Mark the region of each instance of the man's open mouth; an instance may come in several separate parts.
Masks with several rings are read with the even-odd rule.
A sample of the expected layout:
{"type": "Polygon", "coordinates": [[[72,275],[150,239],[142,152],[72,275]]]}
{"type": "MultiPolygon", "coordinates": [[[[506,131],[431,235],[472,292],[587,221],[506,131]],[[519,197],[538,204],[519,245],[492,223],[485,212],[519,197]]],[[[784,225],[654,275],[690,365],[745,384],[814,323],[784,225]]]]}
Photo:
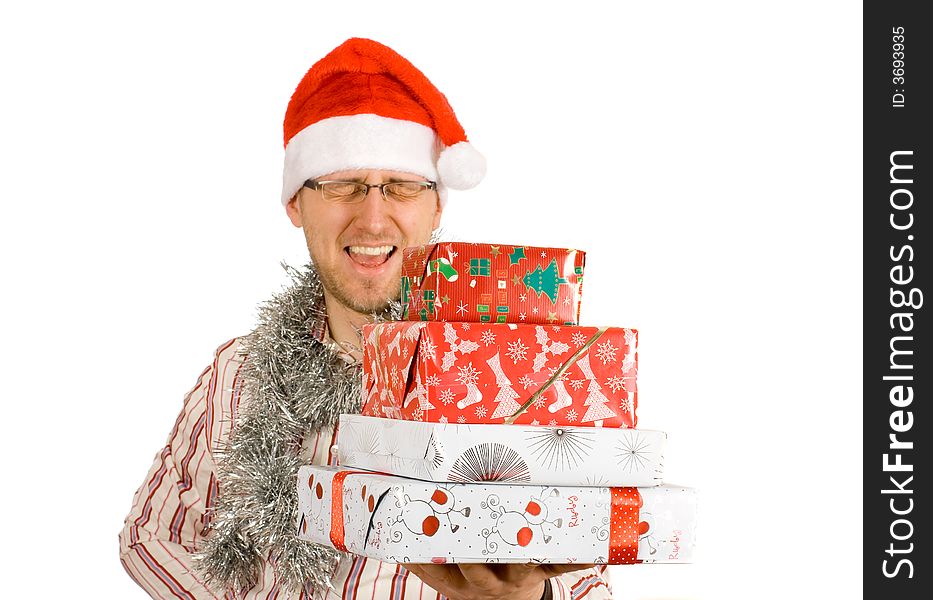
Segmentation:
{"type": "Polygon", "coordinates": [[[350,258],[356,263],[365,267],[376,267],[385,263],[396,251],[397,247],[393,245],[384,245],[382,246],[349,246],[344,249],[350,258]]]}

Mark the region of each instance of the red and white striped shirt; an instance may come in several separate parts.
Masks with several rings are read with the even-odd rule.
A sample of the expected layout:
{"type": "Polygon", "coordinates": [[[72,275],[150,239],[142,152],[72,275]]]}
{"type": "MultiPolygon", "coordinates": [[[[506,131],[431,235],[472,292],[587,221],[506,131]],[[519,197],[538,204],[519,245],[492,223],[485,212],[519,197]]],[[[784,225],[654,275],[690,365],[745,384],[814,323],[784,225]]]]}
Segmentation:
{"type": "MultiPolygon", "coordinates": [[[[235,338],[217,348],[213,363],[202,372],[195,386],[185,397],[182,410],[164,448],[158,453],[148,474],[136,494],[120,535],[120,559],[129,575],[153,598],[219,598],[266,599],[309,598],[305,593],[293,594],[281,589],[271,565],[267,562],[256,585],[246,593],[236,594],[231,591],[221,595],[208,588],[193,567],[190,555],[197,548],[207,525],[206,511],[214,502],[218,491],[214,450],[223,446],[229,436],[238,408],[237,386],[243,359],[239,352],[240,340],[235,338]]],[[[401,565],[355,556],[350,560],[342,560],[332,582],[336,591],[327,591],[326,600],[349,599],[374,600],[440,600],[443,596],[401,565]]],[[[612,598],[605,565],[551,578],[554,600],[564,600],[612,598]]],[[[303,441],[303,458],[310,464],[335,464],[335,456],[330,452],[337,436],[334,430],[325,429],[303,441]]]]}

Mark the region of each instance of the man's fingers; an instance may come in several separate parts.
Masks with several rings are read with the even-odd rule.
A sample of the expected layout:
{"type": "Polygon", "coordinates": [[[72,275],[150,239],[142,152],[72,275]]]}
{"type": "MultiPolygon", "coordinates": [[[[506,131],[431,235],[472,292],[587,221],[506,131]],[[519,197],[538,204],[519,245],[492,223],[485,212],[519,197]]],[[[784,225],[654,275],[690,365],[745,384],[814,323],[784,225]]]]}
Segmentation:
{"type": "Polygon", "coordinates": [[[447,565],[421,564],[402,564],[405,568],[412,572],[422,580],[436,590],[443,592],[462,587],[467,584],[458,566],[453,564],[447,565]]]}
{"type": "Polygon", "coordinates": [[[498,565],[500,569],[497,571],[497,575],[503,580],[513,583],[517,582],[521,582],[529,579],[535,582],[545,579],[551,575],[541,570],[541,564],[537,563],[508,563],[498,565]]]}
{"type": "Polygon", "coordinates": [[[543,571],[550,577],[566,573],[593,568],[597,565],[591,564],[575,564],[550,564],[540,565],[543,571]]]}
{"type": "Polygon", "coordinates": [[[500,579],[490,567],[491,566],[481,563],[464,563],[457,565],[464,578],[470,584],[485,589],[493,589],[500,579]]]}

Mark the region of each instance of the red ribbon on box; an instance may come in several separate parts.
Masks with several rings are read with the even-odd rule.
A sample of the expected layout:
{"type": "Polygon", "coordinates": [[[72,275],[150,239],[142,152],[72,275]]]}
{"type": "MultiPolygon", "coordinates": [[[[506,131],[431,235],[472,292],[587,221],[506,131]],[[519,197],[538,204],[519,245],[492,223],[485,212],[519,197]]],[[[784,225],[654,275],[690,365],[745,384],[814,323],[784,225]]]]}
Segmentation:
{"type": "Polygon", "coordinates": [[[640,562],[637,558],[638,552],[638,541],[643,527],[640,520],[639,510],[643,505],[643,500],[636,487],[612,487],[611,492],[609,564],[632,564],[640,562]]]}
{"type": "Polygon", "coordinates": [[[372,473],[371,471],[342,471],[335,474],[332,483],[332,513],[331,521],[330,538],[335,548],[344,552],[348,551],[345,545],[345,532],[343,516],[343,486],[345,478],[352,474],[372,473]]]}
{"type": "MultiPolygon", "coordinates": [[[[390,475],[387,473],[377,471],[359,470],[339,471],[334,477],[332,481],[332,504],[330,538],[335,548],[345,552],[347,551],[345,544],[345,532],[343,516],[343,488],[346,477],[353,474],[390,475]]],[[[373,512],[378,504],[376,501],[375,505],[370,505],[370,512],[373,512]]]]}

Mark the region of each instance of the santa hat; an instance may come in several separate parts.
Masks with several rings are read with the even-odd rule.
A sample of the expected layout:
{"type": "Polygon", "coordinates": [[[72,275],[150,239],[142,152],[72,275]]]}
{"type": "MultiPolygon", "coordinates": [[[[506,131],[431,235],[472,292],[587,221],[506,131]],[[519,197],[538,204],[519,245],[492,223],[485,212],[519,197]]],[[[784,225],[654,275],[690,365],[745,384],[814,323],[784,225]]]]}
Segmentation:
{"type": "Polygon", "coordinates": [[[341,170],[379,169],[409,172],[437,182],[444,200],[446,187],[459,190],[473,188],[485,176],[485,159],[472,147],[445,96],[411,63],[391,49],[371,40],[354,38],[346,41],[312,66],[297,87],[288,105],[284,122],[285,162],[283,180],[282,203],[286,205],[308,180],[341,170]]]}

